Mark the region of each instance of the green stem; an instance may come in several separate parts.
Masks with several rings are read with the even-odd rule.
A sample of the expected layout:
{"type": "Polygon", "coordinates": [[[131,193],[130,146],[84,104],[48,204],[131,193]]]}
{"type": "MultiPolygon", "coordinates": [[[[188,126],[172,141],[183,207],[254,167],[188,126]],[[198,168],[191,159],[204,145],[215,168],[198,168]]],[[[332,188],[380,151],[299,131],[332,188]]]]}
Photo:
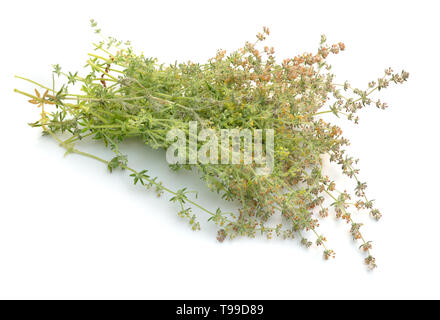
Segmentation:
{"type": "MultiPolygon", "coordinates": [[[[106,160],[92,154],[84,152],[74,148],[58,138],[54,133],[49,130],[45,130],[60,143],[60,145],[66,149],[67,153],[73,153],[94,159],[107,165],[109,165],[109,161],[106,160]]],[[[164,190],[173,195],[178,195],[178,193],[173,191],[168,188],[163,186],[151,179],[145,178],[145,180],[154,185],[164,190]]],[[[187,198],[186,201],[196,207],[212,216],[216,215],[214,213],[195,202],[187,198]]],[[[124,168],[131,172],[135,174],[140,174],[135,170],[125,165],[124,168]]],[[[232,222],[227,220],[227,222],[232,222]]]]}

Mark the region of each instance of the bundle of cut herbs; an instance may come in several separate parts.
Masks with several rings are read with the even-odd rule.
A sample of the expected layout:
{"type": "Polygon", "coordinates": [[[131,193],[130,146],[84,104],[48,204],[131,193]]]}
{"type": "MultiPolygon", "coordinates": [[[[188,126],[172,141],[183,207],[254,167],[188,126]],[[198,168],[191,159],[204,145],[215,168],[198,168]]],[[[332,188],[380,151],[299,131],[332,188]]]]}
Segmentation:
{"type": "MultiPolygon", "coordinates": [[[[331,214],[348,223],[350,233],[365,254],[365,262],[369,268],[376,268],[375,258],[371,255],[372,244],[363,237],[360,229],[362,224],[354,221],[353,212],[360,210],[368,212],[374,220],[382,215],[365,193],[366,183],[359,180],[356,160],[346,154],[345,148],[349,143],[338,126],[323,121],[320,115],[330,113],[358,123],[357,111],[372,104],[383,110],[388,106],[379,100],[373,100],[372,93],[388,87],[390,83],[402,83],[408,79],[408,72],[394,73],[390,68],[363,90],[352,88],[348,82],[337,84],[326,59],[331,54],[337,54],[345,49],[344,43],[328,45],[323,35],[317,53],[307,53],[280,61],[275,58],[273,47],[264,46],[263,42],[270,33],[266,26],[254,42],[246,42],[245,46],[229,54],[221,50],[205,64],[188,62],[164,66],[155,59],[136,54],[128,43],[123,43],[110,37],[96,44],[86,64],[89,74],[64,73],[58,65],[54,66],[53,79],[67,79],[63,85],[48,87],[25,78],[17,77],[37,85],[35,92],[15,91],[30,98],[29,102],[41,108],[41,119],[29,125],[42,128],[43,134],[53,137],[66,151],[95,159],[105,164],[109,170],[122,169],[128,171],[134,182],[153,189],[160,195],[166,193],[179,209],[178,215],[187,220],[194,231],[200,229],[197,213],[202,214],[218,226],[217,238],[219,242],[239,236],[254,237],[258,234],[299,240],[303,246],[322,245],[325,260],[335,256],[335,252],[326,246],[327,239],[319,232],[319,222],[331,214]],[[130,137],[139,137],[148,147],[167,149],[167,159],[172,170],[196,169],[210,190],[217,192],[224,199],[236,202],[240,208],[235,212],[225,212],[220,208],[207,208],[200,205],[187,188],[172,191],[156,177],[151,177],[146,170],[135,170],[128,165],[127,156],[120,152],[118,144],[130,137]],[[338,190],[333,179],[323,173],[323,158],[324,154],[340,167],[341,172],[353,180],[353,194],[338,190]],[[107,160],[79,150],[77,144],[86,136],[98,140],[113,150],[116,156],[107,160]],[[77,87],[81,87],[80,92],[72,93],[77,87]],[[273,223],[275,217],[280,223],[273,223]]],[[[96,22],[92,20],[92,27],[99,33],[96,22]]]]}

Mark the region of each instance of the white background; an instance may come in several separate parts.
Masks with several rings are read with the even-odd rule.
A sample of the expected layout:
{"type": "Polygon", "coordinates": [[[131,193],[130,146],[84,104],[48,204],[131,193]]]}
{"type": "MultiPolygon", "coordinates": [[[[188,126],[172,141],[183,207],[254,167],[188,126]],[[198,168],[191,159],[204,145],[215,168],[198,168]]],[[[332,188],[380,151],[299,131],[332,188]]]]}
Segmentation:
{"type": "MultiPolygon", "coordinates": [[[[1,50],[0,95],[1,99],[0,288],[0,298],[177,298],[258,299],[355,298],[439,298],[440,279],[438,186],[440,182],[438,168],[439,74],[438,1],[156,1],[3,1],[0,9],[1,50]],[[325,263],[318,249],[305,250],[294,241],[255,239],[240,239],[219,244],[215,239],[215,230],[202,219],[202,231],[194,233],[175,214],[176,208],[166,200],[135,186],[124,172],[108,173],[101,163],[74,155],[64,158],[62,149],[51,139],[41,137],[39,130],[30,128],[27,123],[37,120],[39,111],[21,96],[13,93],[13,88],[32,90],[32,86],[12,77],[17,73],[50,85],[52,64],[59,63],[66,70],[81,70],[96,38],[89,26],[89,18],[97,19],[105,34],[132,41],[135,48],[166,63],[189,60],[202,62],[213,56],[218,48],[232,50],[251,40],[265,24],[271,28],[269,43],[275,45],[279,58],[292,57],[297,54],[316,50],[322,33],[327,35],[330,43],[344,41],[347,47],[345,52],[331,59],[338,78],[362,87],[381,74],[387,66],[410,71],[410,80],[403,85],[393,86],[380,94],[391,106],[387,111],[380,111],[373,107],[361,113],[361,125],[342,124],[345,134],[352,141],[351,154],[360,158],[361,177],[368,182],[370,195],[385,215],[379,224],[366,219],[365,235],[373,241],[379,269],[367,273],[356,245],[351,242],[347,226],[330,218],[322,227],[338,259],[325,263]]],[[[163,152],[153,152],[135,140],[123,145],[132,166],[139,169],[146,168],[173,189],[187,186],[200,191],[200,202],[212,209],[225,205],[217,195],[210,194],[196,176],[186,173],[173,173],[167,168],[163,152]]],[[[86,143],[83,148],[110,159],[111,153],[98,145],[86,143]]]]}

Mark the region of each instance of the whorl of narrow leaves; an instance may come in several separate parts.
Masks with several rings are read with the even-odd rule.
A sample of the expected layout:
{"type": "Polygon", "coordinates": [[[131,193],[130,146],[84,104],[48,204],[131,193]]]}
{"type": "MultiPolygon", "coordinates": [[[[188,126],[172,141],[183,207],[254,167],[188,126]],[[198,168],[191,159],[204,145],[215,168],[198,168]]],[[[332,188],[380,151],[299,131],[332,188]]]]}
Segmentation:
{"type": "MultiPolygon", "coordinates": [[[[110,171],[120,168],[130,171],[134,184],[155,189],[158,195],[166,193],[179,209],[179,216],[188,220],[194,231],[200,229],[194,209],[207,213],[210,221],[218,225],[217,241],[240,236],[254,237],[260,233],[268,237],[297,238],[304,247],[323,246],[325,260],[335,256],[334,251],[326,247],[327,238],[318,232],[319,221],[332,214],[348,223],[352,238],[361,242],[360,249],[366,254],[365,263],[372,268],[377,266],[371,252],[371,242],[365,240],[361,232],[362,224],[354,222],[353,211],[367,210],[373,218],[379,219],[381,214],[366,194],[366,183],[358,179],[357,160],[347,155],[344,148],[349,144],[340,128],[321,119],[321,115],[329,113],[358,123],[357,111],[370,105],[383,109],[388,105],[372,97],[373,93],[388,87],[390,83],[402,83],[408,79],[408,72],[395,73],[387,68],[382,76],[369,83],[365,90],[352,88],[348,82],[336,84],[326,58],[346,49],[343,43],[327,45],[324,35],[316,53],[306,53],[279,61],[275,57],[275,49],[261,44],[269,34],[269,28],[264,28],[254,43],[247,42],[244,47],[227,55],[223,49],[205,64],[189,62],[169,65],[159,64],[155,59],[136,54],[129,45],[111,38],[94,45],[96,51],[90,54],[86,66],[90,72],[83,77],[77,72],[63,72],[59,65],[55,65],[53,72],[56,79],[65,78],[65,82],[60,88],[49,88],[27,79],[43,89],[45,94],[16,91],[30,98],[29,102],[41,108],[41,119],[30,125],[43,128],[44,133],[57,139],[67,152],[81,154],[104,162],[110,171]],[[219,130],[230,128],[257,129],[273,129],[275,133],[275,161],[272,174],[268,176],[255,175],[255,164],[224,165],[205,164],[185,165],[171,165],[172,169],[197,169],[210,190],[217,192],[224,199],[237,202],[241,207],[236,214],[205,208],[197,203],[186,188],[176,191],[167,188],[156,178],[150,177],[145,170],[139,172],[129,167],[127,157],[119,152],[118,144],[129,137],[138,137],[151,147],[165,149],[170,145],[165,136],[170,129],[182,129],[188,134],[189,121],[198,121],[201,127],[219,130]],[[340,166],[341,172],[353,180],[353,194],[338,190],[332,178],[322,174],[322,155],[329,155],[330,161],[340,166]],[[108,161],[80,151],[74,146],[86,136],[101,141],[115,152],[115,157],[108,161]],[[281,222],[275,225],[269,220],[278,214],[281,222]],[[72,85],[82,88],[79,94],[71,93],[72,85]],[[67,140],[61,140],[59,133],[71,135],[67,140]],[[44,109],[46,105],[53,105],[50,112],[44,109]]],[[[92,21],[92,25],[99,34],[96,22],[92,21]]]]}

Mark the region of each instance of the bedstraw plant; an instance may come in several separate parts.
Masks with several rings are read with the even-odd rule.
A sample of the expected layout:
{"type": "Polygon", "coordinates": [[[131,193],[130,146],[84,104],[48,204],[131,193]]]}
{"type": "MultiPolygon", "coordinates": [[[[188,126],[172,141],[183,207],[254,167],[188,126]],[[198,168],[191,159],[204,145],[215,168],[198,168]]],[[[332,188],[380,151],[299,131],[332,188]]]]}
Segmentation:
{"type": "MultiPolygon", "coordinates": [[[[94,45],[94,51],[88,55],[85,75],[75,72],[64,72],[58,64],[54,66],[53,79],[62,86],[46,86],[22,77],[17,77],[37,85],[34,92],[15,91],[29,97],[29,102],[40,109],[40,118],[30,126],[42,128],[43,134],[53,137],[68,154],[74,153],[95,159],[105,164],[110,172],[117,169],[127,170],[135,183],[156,191],[159,196],[165,193],[178,208],[178,215],[187,220],[193,230],[201,229],[197,218],[201,213],[218,226],[217,241],[240,236],[254,237],[260,233],[270,239],[275,236],[296,240],[306,247],[314,245],[322,247],[325,260],[336,255],[327,245],[327,237],[319,232],[319,223],[331,214],[348,224],[348,231],[365,254],[365,263],[371,268],[377,267],[372,252],[372,243],[363,237],[361,224],[355,221],[354,212],[364,211],[378,221],[382,215],[366,193],[366,183],[360,180],[356,160],[347,154],[346,147],[349,143],[339,127],[323,120],[323,115],[328,113],[358,123],[357,113],[360,109],[373,106],[384,110],[388,106],[372,95],[394,83],[402,83],[408,79],[408,73],[404,71],[397,73],[390,69],[363,89],[353,88],[348,82],[336,84],[327,57],[345,50],[344,43],[328,45],[323,35],[317,52],[302,54],[280,61],[275,58],[275,49],[264,45],[269,29],[265,27],[254,42],[246,42],[243,47],[228,54],[222,49],[204,64],[191,62],[163,65],[158,60],[135,52],[130,45],[109,37],[94,45]],[[209,188],[223,198],[238,203],[238,212],[225,212],[220,208],[206,208],[200,205],[189,189],[172,190],[145,170],[137,170],[129,166],[127,156],[119,151],[119,144],[127,138],[137,137],[154,149],[166,149],[173,143],[166,138],[171,129],[181,129],[189,136],[189,122],[197,121],[199,128],[217,129],[274,129],[274,166],[270,175],[257,175],[255,163],[225,164],[169,164],[173,170],[196,170],[209,188]],[[353,181],[353,192],[339,190],[332,177],[323,174],[323,158],[324,154],[353,181]],[[81,151],[76,147],[87,136],[100,141],[114,151],[114,158],[107,160],[81,151]]],[[[101,34],[95,22],[91,20],[97,34],[101,34]]]]}

